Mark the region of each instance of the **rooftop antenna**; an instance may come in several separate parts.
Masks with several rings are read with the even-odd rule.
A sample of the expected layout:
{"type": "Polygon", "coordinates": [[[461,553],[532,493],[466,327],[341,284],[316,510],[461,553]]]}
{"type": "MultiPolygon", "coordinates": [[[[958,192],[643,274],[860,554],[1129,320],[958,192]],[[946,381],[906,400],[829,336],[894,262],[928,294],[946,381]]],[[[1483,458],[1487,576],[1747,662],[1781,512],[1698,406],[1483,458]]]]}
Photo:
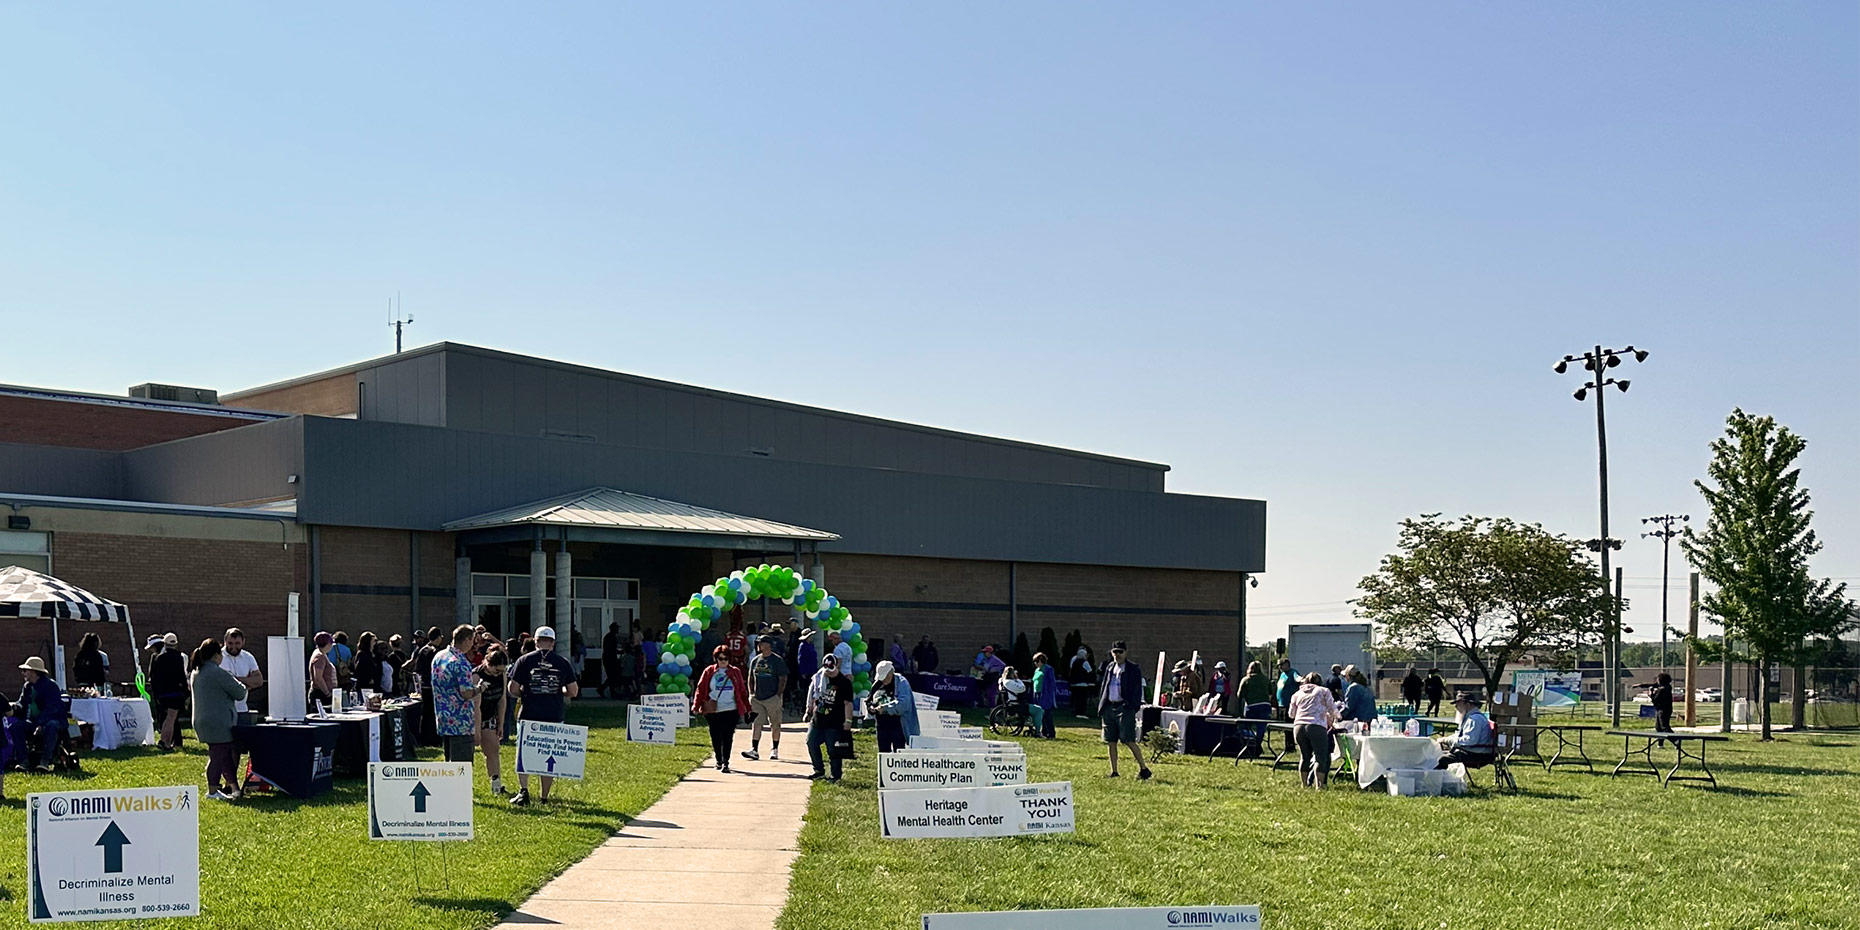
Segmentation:
{"type": "Polygon", "coordinates": [[[400,303],[400,295],[397,291],[396,297],[390,303],[390,310],[393,318],[391,324],[395,334],[395,353],[399,355],[402,351],[402,334],[404,326],[412,324],[414,320],[409,314],[404,320],[400,319],[399,307],[400,303]]]}

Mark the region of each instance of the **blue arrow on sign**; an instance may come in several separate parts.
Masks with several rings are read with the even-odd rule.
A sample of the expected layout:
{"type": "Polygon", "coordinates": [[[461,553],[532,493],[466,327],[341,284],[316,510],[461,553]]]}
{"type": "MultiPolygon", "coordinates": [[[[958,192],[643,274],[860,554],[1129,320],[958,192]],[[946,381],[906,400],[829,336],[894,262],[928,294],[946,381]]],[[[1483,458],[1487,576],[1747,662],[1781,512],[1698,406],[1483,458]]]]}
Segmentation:
{"type": "Polygon", "coordinates": [[[112,820],[95,845],[104,848],[103,859],[104,873],[119,873],[123,871],[122,862],[122,848],[132,843],[112,820]]]}
{"type": "Polygon", "coordinates": [[[546,771],[553,772],[557,758],[552,755],[547,757],[545,763],[546,771]]]}
{"type": "Polygon", "coordinates": [[[425,813],[427,809],[427,799],[431,793],[422,782],[417,782],[411,794],[414,800],[414,813],[425,813]]]}

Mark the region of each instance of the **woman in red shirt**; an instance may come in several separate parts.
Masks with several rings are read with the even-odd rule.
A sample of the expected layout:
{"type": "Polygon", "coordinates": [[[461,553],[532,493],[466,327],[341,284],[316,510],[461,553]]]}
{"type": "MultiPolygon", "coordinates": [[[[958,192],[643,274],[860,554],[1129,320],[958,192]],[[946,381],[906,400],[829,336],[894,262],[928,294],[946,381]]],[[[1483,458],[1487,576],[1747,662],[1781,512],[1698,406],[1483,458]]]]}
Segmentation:
{"type": "Polygon", "coordinates": [[[720,772],[729,773],[734,734],[743,710],[748,707],[749,693],[744,672],[732,663],[728,645],[719,645],[713,651],[713,663],[691,681],[694,687],[692,712],[704,715],[708,722],[716,765],[720,772]]]}

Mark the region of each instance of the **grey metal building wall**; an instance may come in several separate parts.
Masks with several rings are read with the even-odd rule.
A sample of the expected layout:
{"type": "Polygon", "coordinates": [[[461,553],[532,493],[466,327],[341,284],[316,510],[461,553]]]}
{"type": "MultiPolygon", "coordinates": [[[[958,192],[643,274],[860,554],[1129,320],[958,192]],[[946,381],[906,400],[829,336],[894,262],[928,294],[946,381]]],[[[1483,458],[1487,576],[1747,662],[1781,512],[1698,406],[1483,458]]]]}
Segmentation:
{"type": "Polygon", "coordinates": [[[304,443],[306,418],[295,417],[158,444],[123,453],[125,478],[121,498],[143,501],[192,504],[232,504],[296,496],[298,486],[287,479],[304,473],[304,443]]]}
{"type": "Polygon", "coordinates": [[[486,511],[600,485],[834,531],[845,538],[823,549],[878,554],[1259,572],[1264,570],[1265,502],[984,478],[612,445],[378,422],[305,417],[303,423],[304,479],[297,492],[299,518],[308,523],[424,529],[486,511]]]}
{"type": "Polygon", "coordinates": [[[72,497],[120,498],[124,495],[125,473],[122,453],[109,451],[0,442],[0,491],[23,494],[72,497]]]}
{"type": "Polygon", "coordinates": [[[710,390],[466,346],[443,344],[376,361],[356,370],[364,383],[361,419],[429,425],[531,437],[552,437],[646,448],[901,470],[1162,492],[1167,466],[973,435],[710,390]]]}

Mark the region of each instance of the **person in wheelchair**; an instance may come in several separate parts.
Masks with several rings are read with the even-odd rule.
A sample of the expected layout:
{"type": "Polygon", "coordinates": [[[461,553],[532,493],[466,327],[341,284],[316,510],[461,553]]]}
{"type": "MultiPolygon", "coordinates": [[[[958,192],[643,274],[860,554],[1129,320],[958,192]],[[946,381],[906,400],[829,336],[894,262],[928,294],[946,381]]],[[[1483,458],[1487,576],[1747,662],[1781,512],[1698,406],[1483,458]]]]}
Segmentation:
{"type": "Polygon", "coordinates": [[[1012,666],[1007,666],[1002,670],[997,693],[997,716],[1001,718],[999,725],[1025,729],[1031,722],[1030,693],[1027,681],[1020,678],[1017,670],[1012,666]]]}
{"type": "Polygon", "coordinates": [[[68,724],[68,704],[57,683],[51,678],[42,658],[33,655],[18,667],[23,671],[24,686],[19,704],[30,731],[27,743],[29,759],[23,760],[31,771],[49,774],[53,769],[53,763],[60,760],[60,749],[68,724]]]}
{"type": "Polygon", "coordinates": [[[1456,762],[1463,764],[1468,770],[1492,765],[1496,754],[1496,738],[1490,719],[1479,709],[1481,702],[1470,693],[1462,691],[1454,694],[1453,705],[1458,715],[1458,727],[1454,736],[1440,738],[1443,754],[1437,765],[1437,769],[1444,769],[1456,762]]]}

